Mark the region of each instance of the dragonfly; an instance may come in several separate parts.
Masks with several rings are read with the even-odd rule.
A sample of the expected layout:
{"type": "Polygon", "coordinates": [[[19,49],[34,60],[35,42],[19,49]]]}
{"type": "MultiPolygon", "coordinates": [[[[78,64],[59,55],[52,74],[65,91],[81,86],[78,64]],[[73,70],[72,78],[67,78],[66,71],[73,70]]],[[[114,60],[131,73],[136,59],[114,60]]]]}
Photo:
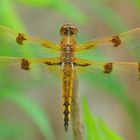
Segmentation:
{"type": "Polygon", "coordinates": [[[63,104],[62,102],[63,110],[63,114],[64,126],[66,133],[68,130],[70,119],[71,109],[73,90],[74,77],[74,73],[78,68],[82,68],[85,69],[91,66],[99,66],[101,67],[104,74],[111,74],[113,71],[115,66],[121,66],[126,65],[137,68],[137,75],[140,80],[140,63],[131,61],[133,62],[112,61],[108,62],[104,61],[98,62],[100,61],[89,60],[76,57],[76,53],[77,54],[83,51],[90,50],[96,48],[105,44],[109,44],[108,47],[111,47],[116,49],[120,47],[123,42],[124,41],[130,37],[133,36],[139,32],[140,32],[140,28],[138,28],[121,33],[117,35],[114,35],[97,39],[94,39],[81,44],[78,44],[76,38],[78,31],[77,27],[72,23],[66,23],[60,28],[60,32],[61,38],[60,44],[57,44],[47,39],[41,39],[37,37],[27,35],[20,32],[17,32],[13,30],[2,25],[0,25],[0,34],[3,34],[3,36],[13,42],[19,46],[25,46],[23,45],[29,42],[55,51],[60,55],[58,57],[33,58],[20,57],[16,57],[0,56],[0,61],[8,62],[13,63],[17,63],[18,61],[19,66],[22,70],[29,71],[31,68],[32,64],[36,63],[40,63],[46,66],[53,67],[59,67],[61,70],[62,92],[63,104]]]}

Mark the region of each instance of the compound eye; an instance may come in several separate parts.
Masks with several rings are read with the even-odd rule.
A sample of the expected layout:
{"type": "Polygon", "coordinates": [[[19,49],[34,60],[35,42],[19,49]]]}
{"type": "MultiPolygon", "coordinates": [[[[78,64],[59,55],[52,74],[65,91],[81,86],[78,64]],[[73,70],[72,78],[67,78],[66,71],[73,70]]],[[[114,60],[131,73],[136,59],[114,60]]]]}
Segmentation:
{"type": "Polygon", "coordinates": [[[78,32],[77,28],[72,24],[66,24],[62,26],[60,30],[60,34],[63,36],[64,35],[76,35],[78,32]]]}
{"type": "Polygon", "coordinates": [[[74,30],[75,31],[75,35],[79,34],[78,33],[78,31],[76,27],[74,30]]]}
{"type": "Polygon", "coordinates": [[[60,33],[62,36],[65,35],[66,29],[66,27],[62,26],[60,30],[60,33]]]}

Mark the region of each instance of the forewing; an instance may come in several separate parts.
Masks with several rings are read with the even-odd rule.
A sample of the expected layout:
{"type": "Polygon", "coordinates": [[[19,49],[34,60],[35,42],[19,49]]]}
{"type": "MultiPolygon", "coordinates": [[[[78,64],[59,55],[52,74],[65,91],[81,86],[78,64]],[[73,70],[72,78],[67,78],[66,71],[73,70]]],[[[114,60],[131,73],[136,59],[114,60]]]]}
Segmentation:
{"type": "Polygon", "coordinates": [[[0,45],[1,53],[3,50],[3,53],[2,54],[9,49],[10,49],[9,51],[11,52],[15,50],[18,51],[30,46],[34,47],[34,49],[36,49],[38,48],[34,46],[39,46],[43,48],[49,48],[45,51],[47,52],[49,50],[55,50],[56,53],[58,53],[60,49],[60,46],[46,39],[42,39],[35,37],[31,36],[18,32],[15,31],[11,29],[4,26],[0,25],[0,43],[1,47],[0,45]]]}
{"type": "MultiPolygon", "coordinates": [[[[97,39],[89,41],[85,43],[78,45],[76,49],[77,54],[79,54],[79,52],[88,52],[88,56],[89,56],[90,53],[91,57],[89,58],[93,59],[91,58],[98,60],[100,59],[101,61],[104,60],[115,60],[119,58],[118,62],[119,61],[125,61],[131,56],[135,57],[138,61],[140,59],[139,55],[138,55],[140,51],[139,47],[140,41],[140,29],[138,28],[136,28],[136,29],[116,35],[114,35],[97,39]]],[[[79,55],[82,56],[82,55],[83,54],[79,55]]],[[[83,55],[86,56],[86,54],[83,55]]]]}

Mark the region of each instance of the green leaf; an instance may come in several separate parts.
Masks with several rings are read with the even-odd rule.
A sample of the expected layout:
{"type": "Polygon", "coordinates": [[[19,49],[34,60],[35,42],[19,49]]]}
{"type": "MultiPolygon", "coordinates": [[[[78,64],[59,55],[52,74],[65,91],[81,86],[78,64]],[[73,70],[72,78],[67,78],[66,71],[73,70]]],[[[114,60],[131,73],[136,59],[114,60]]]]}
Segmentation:
{"type": "Polygon", "coordinates": [[[101,3],[100,1],[100,4],[97,0],[95,1],[89,0],[90,6],[93,10],[92,9],[93,13],[94,13],[105,23],[113,30],[117,32],[119,31],[120,32],[127,31],[128,29],[128,27],[124,20],[110,7],[106,5],[101,3]]]}
{"type": "Polygon", "coordinates": [[[21,2],[28,5],[41,6],[52,4],[57,0],[17,0],[15,1],[21,2]]]}
{"type": "Polygon", "coordinates": [[[130,2],[134,4],[140,13],[140,0],[132,0],[134,1],[130,0],[130,2]]]}
{"type": "Polygon", "coordinates": [[[2,140],[7,139],[22,140],[25,138],[25,134],[29,135],[27,134],[31,132],[30,131],[26,126],[23,125],[25,124],[13,123],[15,122],[10,122],[7,120],[0,120],[0,139],[4,139],[2,140]]]}
{"type": "Polygon", "coordinates": [[[92,115],[91,111],[90,110],[86,100],[85,99],[84,97],[82,101],[83,108],[84,122],[85,120],[86,128],[87,128],[86,131],[87,135],[86,133],[87,138],[85,139],[90,140],[123,140],[123,138],[118,135],[112,131],[112,130],[108,128],[104,122],[100,119],[92,115]]]}
{"type": "Polygon", "coordinates": [[[0,95],[0,99],[3,100],[5,99],[8,100],[12,101],[14,103],[24,110],[31,118],[36,124],[43,134],[46,139],[50,139],[52,140],[54,139],[54,135],[50,124],[47,115],[46,115],[41,107],[42,106],[40,106],[24,95],[20,93],[17,93],[17,91],[13,89],[14,90],[10,89],[8,90],[2,91],[2,93],[0,95]]]}
{"type": "Polygon", "coordinates": [[[71,2],[67,0],[60,0],[62,1],[58,0],[18,0],[18,1],[28,5],[40,7],[40,6],[45,8],[46,7],[50,8],[51,9],[59,12],[67,18],[74,22],[83,23],[85,23],[87,20],[87,16],[80,10],[71,2]]]}
{"type": "Polygon", "coordinates": [[[16,12],[12,3],[10,0],[1,0],[0,7],[0,18],[1,16],[0,20],[0,24],[7,25],[10,27],[11,27],[18,30],[18,29],[22,29],[22,30],[26,28],[23,28],[23,24],[22,23],[18,17],[17,12],[16,12]]]}

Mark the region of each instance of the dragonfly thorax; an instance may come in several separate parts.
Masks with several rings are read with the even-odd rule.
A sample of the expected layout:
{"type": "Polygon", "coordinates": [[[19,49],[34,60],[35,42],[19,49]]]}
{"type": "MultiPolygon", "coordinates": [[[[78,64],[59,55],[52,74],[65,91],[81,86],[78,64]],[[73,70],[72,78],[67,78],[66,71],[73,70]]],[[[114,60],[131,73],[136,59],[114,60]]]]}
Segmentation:
{"type": "Polygon", "coordinates": [[[74,51],[72,46],[70,45],[66,45],[68,46],[63,47],[61,51],[61,54],[62,62],[66,63],[64,62],[73,62],[74,56],[74,51]]]}

